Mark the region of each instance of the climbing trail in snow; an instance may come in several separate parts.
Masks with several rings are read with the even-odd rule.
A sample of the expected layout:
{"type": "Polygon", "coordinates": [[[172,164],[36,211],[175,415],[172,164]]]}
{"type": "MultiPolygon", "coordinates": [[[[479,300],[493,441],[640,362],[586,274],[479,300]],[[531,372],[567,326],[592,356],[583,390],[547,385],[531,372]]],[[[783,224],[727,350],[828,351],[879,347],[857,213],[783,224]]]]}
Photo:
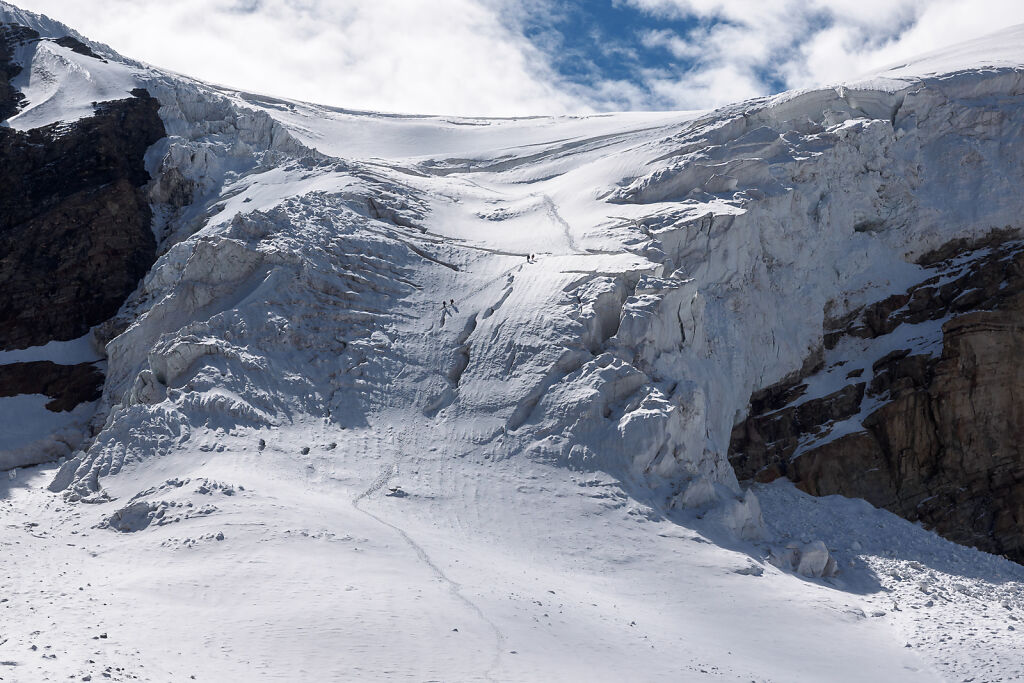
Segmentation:
{"type": "MultiPolygon", "coordinates": [[[[427,566],[434,575],[447,586],[452,595],[473,612],[494,634],[494,653],[490,666],[482,676],[487,680],[497,682],[496,673],[500,666],[506,637],[495,623],[487,617],[478,605],[465,595],[462,586],[448,577],[446,573],[434,562],[424,548],[419,544],[401,527],[361,507],[360,503],[381,490],[391,479],[399,474],[399,462],[397,458],[394,463],[384,468],[367,489],[352,499],[352,505],[356,510],[390,529],[401,537],[405,544],[411,548],[422,563],[427,566]]],[[[394,444],[394,433],[388,436],[388,444],[394,444]]]]}
{"type": "Polygon", "coordinates": [[[547,194],[543,194],[542,197],[548,216],[561,228],[569,249],[573,253],[580,253],[580,250],[573,236],[571,227],[567,221],[561,216],[552,198],[547,194]]]}

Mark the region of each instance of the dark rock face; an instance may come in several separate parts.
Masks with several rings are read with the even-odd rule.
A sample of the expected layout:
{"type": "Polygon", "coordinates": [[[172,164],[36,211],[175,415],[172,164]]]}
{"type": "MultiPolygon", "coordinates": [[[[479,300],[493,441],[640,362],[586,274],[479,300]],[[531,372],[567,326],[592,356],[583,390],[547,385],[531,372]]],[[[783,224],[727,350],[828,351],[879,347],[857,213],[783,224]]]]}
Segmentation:
{"type": "MultiPolygon", "coordinates": [[[[1024,261],[1024,245],[997,233],[981,248],[956,243],[927,257],[925,263],[936,275],[900,294],[889,297],[837,322],[837,328],[826,334],[827,366],[801,378],[754,393],[750,417],[734,429],[729,456],[740,478],[767,481],[785,475],[814,496],[836,494],[862,498],[911,520],[920,521],[949,539],[1024,562],[1024,404],[1018,398],[1024,394],[1024,261]],[[908,331],[900,326],[930,322],[919,328],[935,336],[933,349],[909,346],[884,353],[878,358],[853,358],[852,353],[908,331]],[[823,396],[804,398],[815,375],[839,378],[841,386],[823,396]],[[843,366],[861,365],[847,374],[843,366]]],[[[892,348],[878,343],[873,348],[892,348]]]]}
{"type": "MultiPolygon", "coordinates": [[[[92,327],[112,317],[155,260],[155,241],[151,228],[151,212],[143,189],[151,179],[143,166],[146,150],[166,134],[158,113],[159,103],[143,90],[135,90],[126,99],[98,104],[94,115],[71,123],[60,123],[24,132],[0,126],[0,350],[17,349],[81,337],[92,327]]],[[[46,407],[55,412],[72,410],[78,403],[98,400],[104,379],[101,371],[92,364],[64,365],[41,361],[0,365],[0,396],[43,394],[52,399],[46,407]]],[[[10,83],[23,69],[14,60],[18,47],[42,40],[37,32],[19,25],[0,24],[0,122],[19,112],[25,99],[10,83]]],[[[53,41],[65,48],[99,59],[86,44],[67,36],[53,41]]]]}
{"type": "Polygon", "coordinates": [[[105,61],[88,46],[72,36],[64,36],[53,41],[54,43],[67,48],[77,53],[103,61],[105,61]]]}
{"type": "Polygon", "coordinates": [[[48,361],[23,362],[0,365],[0,397],[13,396],[21,394],[43,394],[52,399],[45,407],[54,412],[69,411],[81,403],[94,401],[100,399],[104,377],[98,368],[90,362],[73,365],[61,365],[48,361]]]}
{"type": "Polygon", "coordinates": [[[151,213],[142,188],[150,180],[142,162],[146,149],[165,135],[156,100],[138,89],[132,98],[99,104],[94,116],[69,124],[57,124],[25,132],[0,127],[0,349],[15,349],[79,337],[91,327],[111,317],[155,260],[155,240],[150,229],[151,213]]]}
{"type": "Polygon", "coordinates": [[[0,24],[0,121],[5,120],[18,112],[24,101],[24,96],[10,84],[10,80],[14,78],[22,71],[22,67],[13,61],[14,49],[20,45],[29,42],[39,40],[40,36],[37,32],[29,28],[13,24],[0,24]]]}

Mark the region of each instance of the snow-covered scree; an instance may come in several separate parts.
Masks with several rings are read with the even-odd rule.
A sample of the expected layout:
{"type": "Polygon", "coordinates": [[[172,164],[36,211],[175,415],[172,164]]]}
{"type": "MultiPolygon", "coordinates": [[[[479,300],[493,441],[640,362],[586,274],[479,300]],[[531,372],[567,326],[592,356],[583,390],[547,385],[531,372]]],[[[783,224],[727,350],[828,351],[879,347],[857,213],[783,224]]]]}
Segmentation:
{"type": "MultiPolygon", "coordinates": [[[[726,458],[729,436],[752,391],[793,373],[821,347],[823,321],[921,278],[913,258],[950,240],[1019,225],[1024,51],[992,69],[964,59],[922,78],[909,67],[862,83],[784,95],[707,112],[506,120],[395,116],[350,112],[218,89],[130,62],[93,43],[105,63],[49,43],[26,56],[26,74],[58,86],[24,86],[30,104],[10,125],[67,120],[87,103],[143,87],[159,100],[169,137],[150,150],[151,192],[162,256],[116,318],[94,332],[106,346],[107,380],[89,444],[58,468],[16,472],[0,491],[4,575],[9,577],[0,650],[13,680],[100,676],[157,680],[297,679],[882,681],[1013,680],[1024,675],[1024,644],[1016,633],[1024,568],[950,544],[891,515],[836,499],[813,500],[780,484],[742,491],[726,458]]],[[[35,21],[0,2],[0,20],[35,21]]],[[[995,38],[1001,45],[1024,45],[1019,30],[995,38]]],[[[44,36],[66,29],[36,22],[44,36]]]]}

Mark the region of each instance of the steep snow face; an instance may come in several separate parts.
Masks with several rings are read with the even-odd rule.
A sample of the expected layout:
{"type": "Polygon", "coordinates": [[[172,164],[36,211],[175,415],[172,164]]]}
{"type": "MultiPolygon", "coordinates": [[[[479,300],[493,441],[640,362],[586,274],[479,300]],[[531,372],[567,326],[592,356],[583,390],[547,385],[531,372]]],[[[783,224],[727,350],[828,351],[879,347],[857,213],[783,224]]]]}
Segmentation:
{"type": "Polygon", "coordinates": [[[90,40],[71,28],[62,23],[45,16],[24,10],[6,1],[0,1],[0,21],[29,27],[38,32],[43,38],[54,39],[70,36],[106,56],[117,56],[115,52],[107,46],[90,40]]]}
{"type": "MultiPolygon", "coordinates": [[[[608,199],[650,210],[638,223],[653,236],[646,249],[658,251],[663,273],[694,280],[694,297],[680,318],[699,319],[698,328],[662,371],[673,379],[695,379],[706,395],[696,401],[706,413],[704,450],[720,453],[729,428],[743,412],[750,390],[778,381],[819,352],[823,317],[843,315],[868,293],[903,287],[921,270],[907,262],[953,238],[977,236],[996,228],[1020,228],[1014,192],[1024,176],[1020,156],[1009,150],[1020,149],[1021,73],[1012,70],[987,74],[971,73],[935,82],[920,82],[895,92],[838,90],[807,93],[719,113],[702,125],[674,136],[656,167],[616,189],[608,199]]],[[[691,441],[686,447],[693,458],[698,447],[691,441]]]]}
{"type": "Polygon", "coordinates": [[[95,57],[81,54],[50,41],[41,41],[22,46],[15,55],[15,61],[27,66],[10,84],[26,97],[27,103],[20,113],[5,121],[6,125],[17,130],[27,130],[61,122],[69,122],[93,115],[95,102],[123,99],[136,85],[139,70],[129,65],[109,61],[103,62],[95,57]]]}
{"type": "Polygon", "coordinates": [[[905,63],[894,65],[871,76],[877,76],[900,79],[913,79],[917,77],[942,76],[970,70],[981,71],[997,69],[1019,69],[1024,57],[1024,26],[1017,25],[978,39],[968,41],[917,57],[905,63]]]}
{"type": "Polygon", "coordinates": [[[137,78],[147,70],[143,65],[124,58],[105,45],[91,41],[72,29],[47,17],[24,11],[6,2],[0,2],[0,23],[29,27],[38,34],[39,40],[26,41],[15,49],[12,61],[23,68],[10,83],[15,89],[25,95],[27,102],[21,112],[5,121],[3,125],[20,131],[60,122],[71,122],[93,114],[95,103],[124,98],[137,86],[137,78]]]}

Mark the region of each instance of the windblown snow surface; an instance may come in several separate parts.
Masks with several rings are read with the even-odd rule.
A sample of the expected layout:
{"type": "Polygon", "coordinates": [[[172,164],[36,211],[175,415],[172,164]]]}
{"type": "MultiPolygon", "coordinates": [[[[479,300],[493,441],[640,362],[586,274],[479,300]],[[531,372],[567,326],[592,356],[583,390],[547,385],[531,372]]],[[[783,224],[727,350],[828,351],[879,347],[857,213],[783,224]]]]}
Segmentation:
{"type": "MultiPolygon", "coordinates": [[[[726,458],[730,429],[745,413],[750,392],[791,374],[821,343],[822,321],[920,279],[913,258],[950,240],[1020,224],[1024,175],[1024,29],[853,83],[750,101],[711,112],[600,115],[580,118],[458,119],[351,112],[217,88],[140,65],[90,42],[106,63],[47,42],[22,53],[28,108],[9,124],[28,127],[89,114],[87,104],[145,86],[159,101],[169,137],[149,151],[160,259],[105,332],[108,379],[85,446],[62,464],[12,471],[0,487],[0,680],[295,681],[1012,681],[1024,678],[1024,567],[950,542],[859,500],[809,497],[783,481],[742,491],[726,458]],[[175,187],[196,197],[189,207],[174,204],[175,187]]],[[[19,21],[55,38],[68,29],[0,3],[0,20],[19,21]]]]}

